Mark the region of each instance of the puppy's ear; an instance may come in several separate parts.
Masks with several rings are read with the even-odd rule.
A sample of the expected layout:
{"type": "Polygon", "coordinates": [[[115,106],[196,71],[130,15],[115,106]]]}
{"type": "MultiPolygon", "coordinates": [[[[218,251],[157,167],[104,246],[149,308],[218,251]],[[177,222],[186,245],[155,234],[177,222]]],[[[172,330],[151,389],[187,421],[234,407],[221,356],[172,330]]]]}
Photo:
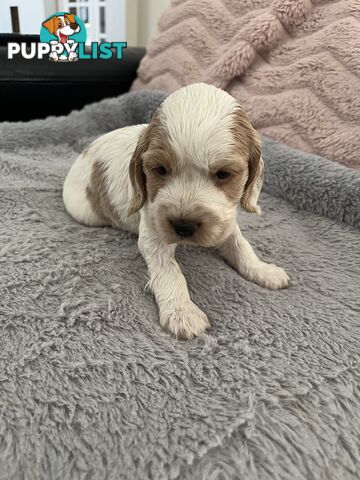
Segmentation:
{"type": "Polygon", "coordinates": [[[129,205],[128,212],[128,216],[133,215],[141,209],[145,202],[147,194],[146,187],[146,177],[143,168],[143,160],[142,156],[147,151],[148,146],[146,131],[141,134],[136,147],[131,159],[129,166],[129,174],[131,182],[133,189],[133,197],[129,205]]]}
{"type": "Polygon", "coordinates": [[[151,140],[159,136],[160,118],[159,108],[154,114],[149,124],[141,134],[130,162],[129,167],[129,174],[134,193],[128,209],[128,217],[139,211],[143,206],[147,198],[146,177],[143,167],[143,157],[145,153],[149,148],[151,140]]]}
{"type": "Polygon", "coordinates": [[[254,129],[255,135],[250,136],[252,137],[249,144],[248,177],[241,200],[240,201],[242,207],[248,212],[261,214],[261,209],[256,205],[260,194],[263,183],[264,171],[264,163],[261,154],[261,144],[258,136],[254,129]]]}
{"type": "Polygon", "coordinates": [[[44,27],[52,34],[54,34],[59,27],[59,18],[56,16],[54,16],[52,17],[46,21],[43,22],[42,25],[44,27]]]}
{"type": "Polygon", "coordinates": [[[65,16],[64,14],[65,18],[67,18],[72,24],[77,23],[75,17],[75,15],[73,14],[65,14],[65,16]]]}
{"type": "Polygon", "coordinates": [[[248,118],[239,106],[234,115],[234,124],[233,131],[237,148],[241,157],[246,153],[248,156],[248,176],[240,202],[241,206],[248,212],[261,214],[261,210],[257,205],[258,198],[263,184],[263,175],[264,165],[261,154],[261,144],[260,139],[256,131],[252,126],[248,118]]]}

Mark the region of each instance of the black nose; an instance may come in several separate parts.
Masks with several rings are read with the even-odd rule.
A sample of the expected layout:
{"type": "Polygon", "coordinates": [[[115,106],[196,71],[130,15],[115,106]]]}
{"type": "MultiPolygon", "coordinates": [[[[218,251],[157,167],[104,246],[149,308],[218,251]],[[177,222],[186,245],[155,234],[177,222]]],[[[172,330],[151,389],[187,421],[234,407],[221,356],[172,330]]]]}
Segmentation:
{"type": "Polygon", "coordinates": [[[76,30],[78,28],[78,24],[76,23],[71,23],[70,26],[73,30],[76,30]]]}
{"type": "Polygon", "coordinates": [[[195,232],[197,228],[197,226],[195,223],[182,221],[175,221],[177,222],[173,222],[173,227],[176,233],[180,236],[184,237],[188,237],[192,236],[195,232]]]}

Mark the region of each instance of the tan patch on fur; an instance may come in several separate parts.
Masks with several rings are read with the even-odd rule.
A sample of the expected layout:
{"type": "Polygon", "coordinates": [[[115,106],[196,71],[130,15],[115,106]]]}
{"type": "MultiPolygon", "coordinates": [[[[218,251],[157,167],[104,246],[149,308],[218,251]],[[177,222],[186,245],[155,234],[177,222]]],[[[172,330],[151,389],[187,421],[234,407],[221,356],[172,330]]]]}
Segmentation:
{"type": "Polygon", "coordinates": [[[219,164],[210,174],[217,187],[222,190],[230,202],[235,205],[239,203],[243,193],[245,184],[248,176],[247,161],[245,161],[246,155],[241,156],[237,154],[232,162],[230,163],[219,164]],[[219,170],[222,170],[230,173],[231,175],[228,179],[222,180],[217,179],[216,174],[219,170]]]}
{"type": "Polygon", "coordinates": [[[111,203],[109,197],[106,182],[107,175],[105,167],[100,161],[96,161],[93,165],[89,184],[86,189],[86,195],[94,211],[102,218],[108,221],[112,225],[116,224],[116,214],[114,208],[111,203]]]}
{"type": "MultiPolygon", "coordinates": [[[[250,213],[260,213],[260,209],[257,206],[257,200],[262,186],[263,176],[263,163],[261,157],[261,145],[259,137],[256,131],[252,126],[247,116],[239,107],[233,115],[233,125],[232,130],[235,141],[235,154],[243,158],[245,154],[248,159],[248,175],[240,202],[243,208],[250,213]]],[[[230,194],[234,193],[230,191],[230,194]]]]}
{"type": "Polygon", "coordinates": [[[164,132],[159,132],[161,137],[156,139],[156,142],[152,142],[149,150],[144,154],[144,168],[147,184],[147,191],[150,201],[154,201],[159,190],[166,182],[166,178],[174,172],[176,164],[176,156],[171,147],[164,132]],[[154,169],[158,166],[163,166],[167,172],[166,176],[160,176],[154,169]],[[153,143],[157,143],[157,148],[153,148],[153,143]],[[159,148],[161,142],[161,149],[159,148]]]}
{"type": "Polygon", "coordinates": [[[234,176],[227,182],[218,183],[217,185],[225,194],[228,200],[232,203],[236,205],[240,202],[242,194],[246,180],[241,181],[238,175],[234,176]]]}
{"type": "Polygon", "coordinates": [[[158,175],[153,169],[157,166],[164,166],[169,173],[173,167],[175,157],[170,146],[167,135],[161,121],[159,109],[155,113],[150,123],[141,134],[129,165],[129,173],[134,192],[133,198],[129,207],[128,215],[132,215],[141,209],[148,195],[151,202],[154,201],[158,191],[164,184],[166,178],[158,175]]]}

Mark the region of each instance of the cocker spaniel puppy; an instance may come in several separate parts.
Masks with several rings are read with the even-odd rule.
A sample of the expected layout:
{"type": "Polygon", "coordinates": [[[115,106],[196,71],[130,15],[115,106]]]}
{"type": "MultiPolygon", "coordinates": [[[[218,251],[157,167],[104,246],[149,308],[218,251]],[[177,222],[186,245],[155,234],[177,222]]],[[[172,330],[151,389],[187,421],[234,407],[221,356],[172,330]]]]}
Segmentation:
{"type": "Polygon", "coordinates": [[[279,289],[288,286],[288,277],[283,269],[260,260],[242,234],[236,220],[238,205],[248,212],[260,213],[257,202],[262,185],[263,165],[259,138],[245,114],[232,96],[224,91],[205,84],[194,84],[176,91],[165,100],[155,113],[150,124],[126,127],[107,134],[94,141],[78,158],[72,167],[64,183],[63,197],[66,210],[78,222],[91,226],[111,226],[139,233],[138,247],[148,266],[149,280],[148,284],[157,301],[161,325],[179,339],[190,339],[204,332],[210,326],[207,317],[191,300],[185,279],[174,256],[176,244],[187,244],[218,247],[223,258],[246,279],[269,289],[279,289]]]}

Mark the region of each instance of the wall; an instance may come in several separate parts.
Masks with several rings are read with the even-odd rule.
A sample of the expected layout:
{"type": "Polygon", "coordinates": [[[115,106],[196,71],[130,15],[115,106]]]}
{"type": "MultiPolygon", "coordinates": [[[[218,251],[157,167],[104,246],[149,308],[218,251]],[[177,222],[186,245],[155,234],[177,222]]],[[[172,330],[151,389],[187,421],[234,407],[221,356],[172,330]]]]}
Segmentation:
{"type": "Polygon", "coordinates": [[[17,6],[19,9],[19,20],[21,33],[26,34],[39,34],[42,20],[45,16],[44,4],[44,0],[0,0],[0,32],[5,33],[12,33],[12,28],[10,10],[10,6],[17,6]]]}
{"type": "Polygon", "coordinates": [[[127,41],[126,34],[126,19],[124,13],[126,10],[126,0],[107,0],[107,16],[106,20],[107,24],[107,41],[127,41]]]}
{"type": "Polygon", "coordinates": [[[157,22],[160,16],[165,9],[171,2],[171,0],[138,0],[138,46],[147,46],[150,39],[153,36],[157,29],[157,22]]]}
{"type": "Polygon", "coordinates": [[[49,17],[49,16],[54,14],[55,12],[59,11],[59,5],[57,0],[44,0],[45,7],[44,5],[45,11],[45,18],[49,17]]]}
{"type": "Polygon", "coordinates": [[[127,0],[126,5],[126,40],[129,46],[139,46],[139,41],[138,37],[139,33],[138,14],[139,9],[138,8],[138,0],[127,0]]]}
{"type": "MultiPolygon", "coordinates": [[[[126,5],[127,12],[126,19],[126,29],[127,27],[126,39],[130,46],[147,46],[150,39],[156,31],[157,22],[161,14],[171,2],[171,0],[127,0],[126,5]]],[[[20,25],[21,33],[33,33],[38,34],[40,30],[40,24],[46,17],[58,10],[61,2],[54,0],[0,0],[0,32],[5,33],[12,32],[10,10],[10,6],[19,6],[20,25]]],[[[111,36],[119,40],[125,40],[122,38],[125,27],[120,11],[115,13],[120,19],[120,23],[117,28],[116,35],[113,31],[111,36]]],[[[119,8],[123,8],[123,4],[124,0],[118,0],[119,8]]],[[[110,0],[110,2],[116,2],[117,0],[110,0]]]]}

